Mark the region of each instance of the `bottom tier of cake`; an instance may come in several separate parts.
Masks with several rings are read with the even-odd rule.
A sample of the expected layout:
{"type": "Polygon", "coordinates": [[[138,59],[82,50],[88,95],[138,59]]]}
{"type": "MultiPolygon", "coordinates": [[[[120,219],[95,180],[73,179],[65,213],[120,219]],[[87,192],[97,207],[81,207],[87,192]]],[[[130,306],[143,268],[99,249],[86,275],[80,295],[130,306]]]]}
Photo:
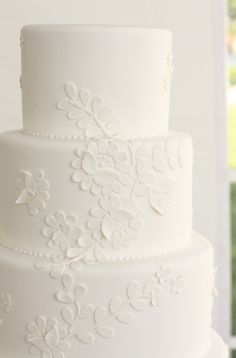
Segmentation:
{"type": "Polygon", "coordinates": [[[181,252],[160,257],[107,262],[80,267],[75,257],[69,261],[60,259],[42,258],[31,252],[31,256],[12,252],[5,248],[0,248],[0,358],[28,358],[32,356],[43,358],[131,358],[157,358],[207,358],[211,348],[211,313],[213,300],[214,286],[213,251],[209,242],[197,234],[193,234],[191,246],[181,252]]]}

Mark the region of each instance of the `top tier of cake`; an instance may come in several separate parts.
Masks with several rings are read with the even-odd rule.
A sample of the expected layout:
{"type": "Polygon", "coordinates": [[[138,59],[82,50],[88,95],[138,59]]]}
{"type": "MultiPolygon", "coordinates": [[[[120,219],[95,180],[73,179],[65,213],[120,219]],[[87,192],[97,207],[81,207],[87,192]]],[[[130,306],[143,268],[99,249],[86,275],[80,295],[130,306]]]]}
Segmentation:
{"type": "Polygon", "coordinates": [[[172,73],[172,39],[170,31],[151,28],[139,28],[103,26],[52,25],[48,26],[35,25],[23,27],[21,36],[22,58],[22,80],[23,114],[24,130],[29,133],[48,136],[77,136],[100,137],[101,129],[104,136],[124,131],[128,137],[155,136],[166,133],[168,129],[169,101],[169,91],[172,73]]]}

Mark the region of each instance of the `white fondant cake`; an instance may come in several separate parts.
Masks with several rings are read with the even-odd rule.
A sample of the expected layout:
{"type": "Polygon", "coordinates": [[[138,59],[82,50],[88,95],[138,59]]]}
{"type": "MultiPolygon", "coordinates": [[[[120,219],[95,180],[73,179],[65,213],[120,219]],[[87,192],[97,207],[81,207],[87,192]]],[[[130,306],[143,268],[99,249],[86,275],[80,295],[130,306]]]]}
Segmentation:
{"type": "Polygon", "coordinates": [[[21,38],[22,54],[23,130],[5,133],[0,136],[0,244],[0,358],[74,358],[143,357],[180,358],[227,358],[227,350],[218,336],[211,331],[211,314],[214,295],[214,275],[213,252],[210,243],[192,230],[192,141],[187,134],[168,132],[169,91],[173,69],[172,63],[171,34],[166,30],[139,28],[95,26],[41,26],[23,27],[21,38]]]}

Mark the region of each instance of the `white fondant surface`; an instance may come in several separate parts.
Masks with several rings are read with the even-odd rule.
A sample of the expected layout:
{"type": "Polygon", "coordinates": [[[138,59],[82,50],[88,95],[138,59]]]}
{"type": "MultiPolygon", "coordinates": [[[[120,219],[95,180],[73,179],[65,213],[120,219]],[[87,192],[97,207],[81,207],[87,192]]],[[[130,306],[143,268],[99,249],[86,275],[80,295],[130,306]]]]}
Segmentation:
{"type": "Polygon", "coordinates": [[[210,351],[207,356],[201,358],[228,358],[229,356],[229,350],[228,348],[220,336],[214,331],[212,331],[212,347],[210,351]]]}
{"type": "Polygon", "coordinates": [[[118,117],[122,119],[124,129],[130,136],[155,136],[161,133],[166,133],[168,128],[169,102],[169,89],[172,69],[171,60],[171,35],[170,31],[148,28],[140,28],[97,26],[25,26],[22,31],[22,72],[23,114],[24,128],[31,132],[48,133],[66,135],[79,133],[79,129],[73,120],[66,120],[64,113],[57,110],[57,102],[66,95],[64,89],[65,83],[73,83],[77,89],[88,89],[92,96],[102,96],[106,104],[115,108],[118,117]]]}
{"type": "Polygon", "coordinates": [[[53,26],[25,26],[21,33],[22,64],[23,130],[1,134],[0,140],[0,358],[78,358],[227,358],[227,349],[218,335],[211,331],[211,314],[215,290],[214,281],[213,250],[210,243],[192,230],[192,142],[188,135],[168,132],[169,94],[173,70],[172,59],[171,34],[168,30],[103,26],[53,26]]]}
{"type": "Polygon", "coordinates": [[[74,358],[80,356],[85,358],[132,357],[146,358],[148,353],[153,357],[179,358],[202,357],[210,348],[210,337],[213,279],[213,251],[208,241],[197,235],[190,247],[179,253],[156,259],[129,260],[122,262],[110,262],[84,266],[78,271],[71,271],[70,266],[66,264],[64,271],[52,270],[47,266],[40,270],[33,265],[41,259],[15,254],[1,247],[0,252],[0,292],[8,293],[13,301],[10,311],[1,315],[3,321],[0,337],[0,351],[3,358],[30,357],[32,352],[39,357],[43,352],[61,351],[59,357],[74,358]],[[63,335],[61,330],[63,326],[66,330],[63,335]],[[81,316],[77,314],[80,308],[81,316]],[[98,327],[104,327],[99,332],[98,327]]]}
{"type": "Polygon", "coordinates": [[[54,235],[62,234],[68,239],[69,231],[59,227],[48,218],[56,215],[57,222],[61,220],[56,213],[61,212],[71,231],[77,228],[77,238],[81,236],[100,241],[109,257],[118,257],[156,254],[168,251],[176,251],[189,244],[192,225],[192,145],[190,137],[184,134],[170,133],[166,136],[151,139],[120,141],[109,143],[97,141],[66,140],[37,138],[17,132],[11,132],[0,135],[0,159],[1,165],[0,188],[0,233],[2,242],[9,247],[45,253],[56,254],[61,252],[59,245],[47,246],[54,235]],[[67,217],[72,214],[76,217],[76,222],[70,224],[67,217]],[[84,233],[78,233],[78,226],[84,233]]]}

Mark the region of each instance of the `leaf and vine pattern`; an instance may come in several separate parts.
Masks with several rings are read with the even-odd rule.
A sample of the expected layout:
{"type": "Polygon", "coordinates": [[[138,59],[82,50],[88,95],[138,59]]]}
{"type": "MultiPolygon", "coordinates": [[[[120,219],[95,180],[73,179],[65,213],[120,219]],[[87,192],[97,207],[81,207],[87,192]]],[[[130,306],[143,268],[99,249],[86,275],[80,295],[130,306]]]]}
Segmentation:
{"type": "Polygon", "coordinates": [[[38,316],[35,320],[27,325],[26,341],[29,345],[29,353],[45,358],[64,358],[67,351],[71,350],[71,340],[75,338],[81,343],[88,344],[94,343],[97,337],[108,339],[112,338],[115,333],[114,321],[128,325],[133,322],[135,318],[135,313],[143,311],[149,307],[159,307],[172,295],[179,295],[184,285],[184,280],[182,275],[173,273],[171,268],[161,265],[154,275],[145,282],[133,281],[127,285],[126,294],[123,296],[112,296],[105,305],[98,305],[86,302],[86,296],[89,288],[84,284],[75,284],[73,275],[66,273],[61,276],[61,290],[57,292],[55,296],[57,301],[63,306],[60,311],[62,324],[56,319],[47,319],[43,316],[38,316]]]}
{"type": "Polygon", "coordinates": [[[127,202],[117,196],[113,196],[110,200],[107,198],[101,198],[98,204],[91,209],[90,214],[83,227],[75,213],[67,215],[62,211],[57,212],[53,215],[46,216],[44,229],[42,230],[42,234],[47,240],[48,245],[50,249],[58,248],[60,252],[60,256],[46,258],[35,263],[35,268],[39,270],[49,270],[51,277],[57,279],[64,273],[67,267],[75,271],[79,270],[85,264],[91,264],[97,262],[103,262],[106,258],[106,248],[117,249],[128,246],[132,240],[136,240],[139,238],[143,224],[140,211],[130,203],[127,202]]]}
{"type": "Polygon", "coordinates": [[[128,142],[113,140],[112,142],[102,141],[91,141],[86,145],[81,145],[76,149],[75,154],[76,158],[72,160],[71,165],[74,171],[72,175],[72,182],[78,184],[80,190],[85,191],[90,190],[91,194],[99,197],[119,194],[127,198],[136,205],[140,205],[140,198],[146,197],[151,207],[159,214],[164,215],[170,206],[170,202],[174,192],[175,177],[174,176],[175,171],[183,169],[190,160],[189,155],[189,150],[186,150],[189,141],[182,139],[161,139],[153,143],[135,140],[128,142]]]}
{"type": "MultiPolygon", "coordinates": [[[[7,293],[3,293],[1,294],[0,295],[0,311],[2,311],[4,313],[9,313],[11,309],[12,305],[12,301],[11,296],[7,293]]],[[[0,327],[3,323],[3,321],[1,317],[0,318],[0,327]]]]}
{"type": "Polygon", "coordinates": [[[76,122],[77,127],[81,134],[81,137],[88,138],[124,138],[124,134],[122,130],[122,125],[121,121],[117,116],[113,107],[105,106],[103,97],[96,95],[94,97],[88,89],[80,89],[79,91],[74,83],[69,82],[64,85],[65,96],[57,102],[57,107],[59,110],[66,111],[66,119],[76,122]]]}

